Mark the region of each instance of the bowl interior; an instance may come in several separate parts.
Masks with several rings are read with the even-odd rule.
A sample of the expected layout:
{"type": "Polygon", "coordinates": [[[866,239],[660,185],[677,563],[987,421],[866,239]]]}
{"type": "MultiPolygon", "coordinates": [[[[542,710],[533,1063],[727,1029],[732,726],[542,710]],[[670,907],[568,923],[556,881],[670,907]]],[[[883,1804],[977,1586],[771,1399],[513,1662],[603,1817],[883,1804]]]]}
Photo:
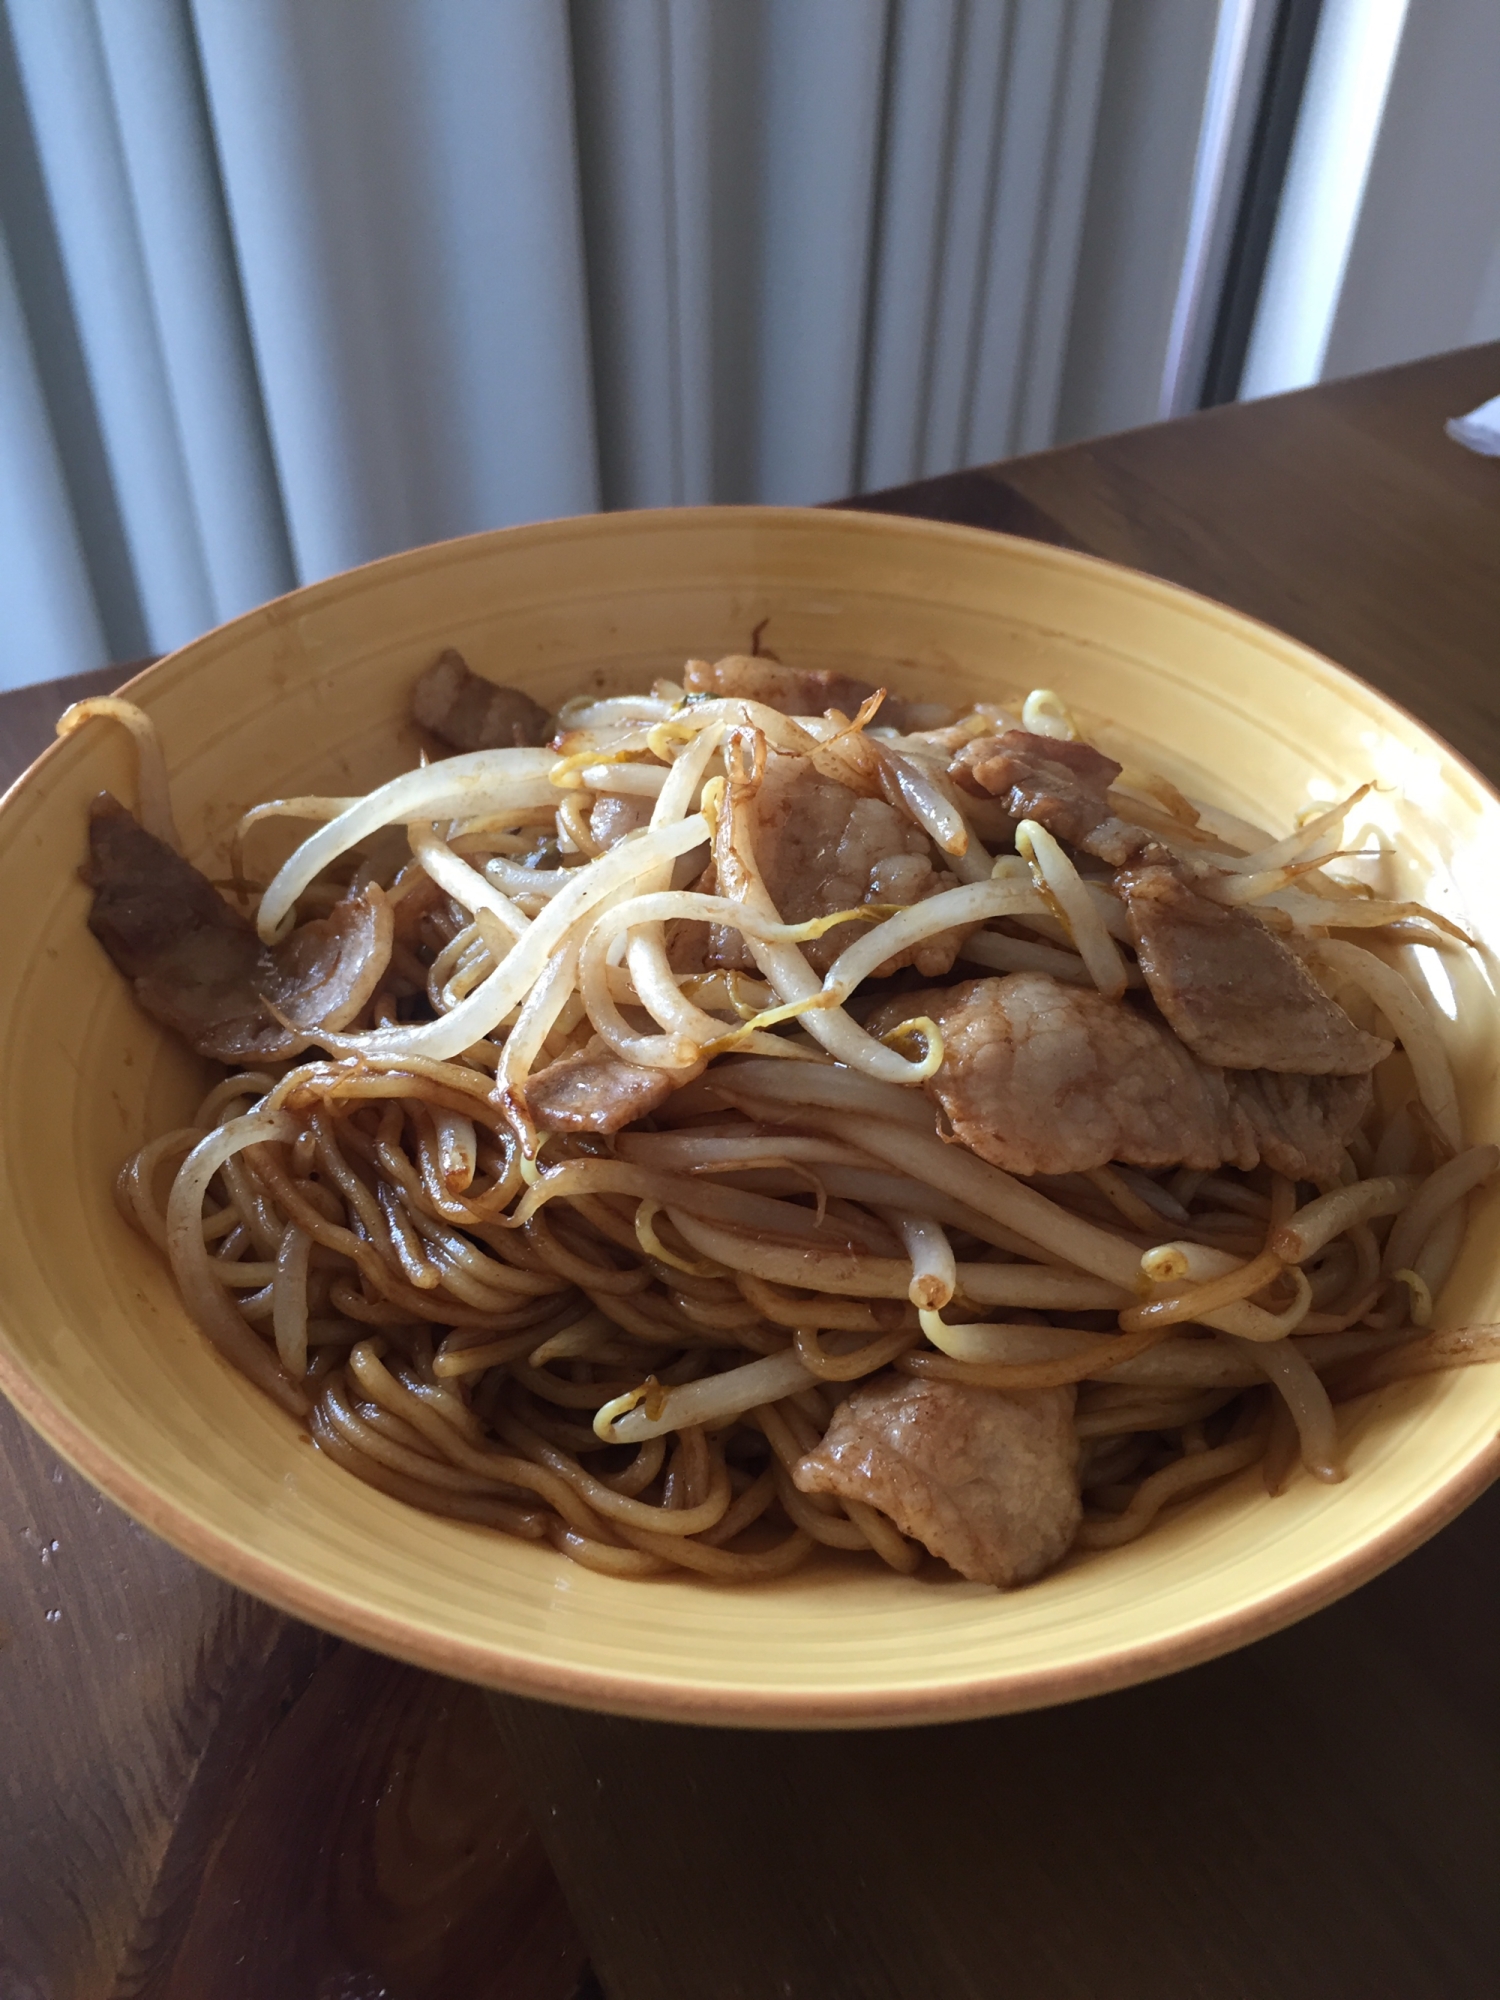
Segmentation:
{"type": "MultiPolygon", "coordinates": [[[[341,1632],[444,1671],[522,1692],[640,1715],[790,1725],[860,1724],[985,1713],[1064,1699],[1168,1670],[1257,1635],[1348,1589],[1439,1526],[1494,1473],[1500,1367],[1405,1382],[1353,1408],[1350,1479],[1332,1490],[1302,1478],[1272,1503],[1252,1472],[1134,1545],[1074,1561],[1038,1584],[1009,1595],[961,1582],[910,1581],[855,1559],[737,1593],[690,1579],[625,1584],[588,1573],[549,1551],[408,1510],[337,1469],[207,1347],[180,1311],[164,1265],[116,1214],[110,1181],[126,1153],[191,1110],[207,1071],[144,1018],[84,927],[88,896],[78,879],[88,799],[104,785],[132,797],[130,762],[116,732],[99,728],[55,746],[0,807],[0,883],[10,943],[0,971],[0,1384],[61,1451],[137,1516],[231,1580],[341,1632]]],[[[1462,916],[1486,943],[1500,945],[1500,803],[1459,760],[1386,701],[1289,640],[1196,597],[1088,559],[993,535],[849,514],[726,509],[615,516],[500,532],[396,557],[292,595],[200,640],[141,676],[133,691],[160,725],[188,851],[220,873],[227,832],[245,806],[276,793],[361,790],[414,760],[403,704],[413,676],[447,643],[480,670],[554,700],[587,687],[636,688],[692,655],[748,650],[752,633],[789,662],[849,669],[945,700],[1055,686],[1118,753],[1281,833],[1301,809],[1378,778],[1365,823],[1400,837],[1402,886],[1462,916]]],[[[1442,1004],[1469,1132],[1500,1132],[1492,959],[1417,954],[1442,1004]]],[[[1500,1319],[1494,1195],[1482,1204],[1442,1308],[1450,1321],[1500,1319]]]]}

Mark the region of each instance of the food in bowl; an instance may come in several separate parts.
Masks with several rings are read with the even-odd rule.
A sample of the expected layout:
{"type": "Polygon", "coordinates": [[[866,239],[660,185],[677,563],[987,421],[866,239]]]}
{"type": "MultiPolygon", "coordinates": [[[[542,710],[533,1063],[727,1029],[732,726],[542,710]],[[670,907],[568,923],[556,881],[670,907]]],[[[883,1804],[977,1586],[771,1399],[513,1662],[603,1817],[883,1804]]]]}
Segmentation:
{"type": "Polygon", "coordinates": [[[1500,1162],[1500,1149],[1464,1145],[1451,1076],[1423,994],[1398,965],[1403,940],[1466,951],[1450,921],[1336,871],[1359,792],[1278,839],[1103,755],[1047,692],[955,713],[759,657],[690,662],[681,682],[546,711],[445,654],[416,685],[414,716],[450,752],[363,797],[269,800],[240,823],[222,893],[180,856],[148,722],[125,704],[81,704],[68,725],[113,712],[141,744],[140,818],[106,797],[91,816],[92,927],[150,1013],[230,1069],[187,1128],[156,1136],[121,1173],[125,1213],[168,1252],[185,1305],[207,1336],[355,1475],[413,1504],[553,1545],[622,1578],[686,1570],[730,1582],[786,1574],[821,1544],[915,1571],[929,1554],[977,1582],[1015,1586],[1082,1549],[1123,1544],[1175,1505],[1260,1461],[1273,1491],[1301,1464],[1323,1480],[1341,1476],[1334,1401],[1396,1374],[1493,1356],[1491,1328],[1430,1331],[1431,1303],[1458,1251],[1467,1196],[1500,1162]],[[263,887],[249,857],[272,819],[317,823],[263,887]]]}

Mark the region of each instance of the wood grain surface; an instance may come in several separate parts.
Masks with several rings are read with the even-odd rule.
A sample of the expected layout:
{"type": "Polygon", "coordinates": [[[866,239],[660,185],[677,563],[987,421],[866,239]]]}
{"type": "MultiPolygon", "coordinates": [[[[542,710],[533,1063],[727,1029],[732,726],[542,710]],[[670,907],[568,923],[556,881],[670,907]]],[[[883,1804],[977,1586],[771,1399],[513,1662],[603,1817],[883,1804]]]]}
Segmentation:
{"type": "Polygon", "coordinates": [[[1493,1665],[1500,1636],[1495,1581],[1500,1492],[1492,1492],[1425,1551],[1338,1606],[1270,1640],[1185,1675],[1066,1708],[936,1729],[771,1738],[583,1716],[495,1698],[508,1748],[565,1886],[607,1993],[622,2000],[1304,2000],[1476,2000],[1495,1991],[1500,1958],[1500,1736],[1493,1665]]]}
{"type": "Polygon", "coordinates": [[[1223,406],[1179,420],[865,497],[859,507],[982,525],[1088,551],[1185,585],[1288,632],[1354,671],[1427,722],[1493,778],[1500,770],[1500,463],[1474,455],[1445,436],[1443,423],[1500,392],[1500,342],[1256,403],[1223,406]]]}
{"type": "MultiPolygon", "coordinates": [[[[913,1732],[763,1736],[632,1723],[479,1695],[322,1637],[219,1583],[134,1526],[65,1468],[0,1404],[0,2000],[555,2000],[583,1989],[638,2000],[1481,2000],[1500,1986],[1500,1715],[1495,1686],[1500,1492],[1492,1492],[1425,1549],[1344,1603],[1233,1657],[1154,1685],[1043,1714],[913,1732]]],[[[1134,563],[1267,619],[1364,674],[1500,777],[1500,463],[1475,459],[1442,436],[1441,421],[1500,391],[1500,345],[866,497],[854,504],[1000,528],[1134,563]]],[[[0,696],[0,776],[7,780],[41,747],[66,700],[113,685],[125,669],[0,696]]]]}
{"type": "Polygon", "coordinates": [[[0,1402],[0,2000],[567,2000],[578,1991],[585,1956],[480,1694],[325,1637],[222,1583],[138,1527],[67,1468],[0,1402]]]}

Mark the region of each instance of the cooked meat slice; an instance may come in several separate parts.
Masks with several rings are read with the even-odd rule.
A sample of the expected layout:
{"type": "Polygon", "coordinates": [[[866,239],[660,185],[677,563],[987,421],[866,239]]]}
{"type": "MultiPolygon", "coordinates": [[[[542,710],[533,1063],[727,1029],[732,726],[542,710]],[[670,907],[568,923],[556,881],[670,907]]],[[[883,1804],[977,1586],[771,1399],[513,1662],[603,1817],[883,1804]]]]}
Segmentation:
{"type": "Polygon", "coordinates": [[[1009,730],[1000,735],[979,738],[962,748],[948,769],[955,782],[974,796],[999,798],[1014,819],[1035,819],[1056,837],[1119,868],[1151,851],[1152,858],[1161,853],[1145,832],[1118,819],[1107,801],[1107,791],[1121,772],[1121,765],[1085,742],[1039,736],[1020,730],[1009,730]]]}
{"type": "MultiPolygon", "coordinates": [[[[668,922],[665,928],[665,942],[669,965],[679,975],[701,975],[713,970],[708,954],[715,935],[714,927],[696,920],[681,919],[668,922]]],[[[691,893],[711,896],[717,894],[717,872],[711,860],[709,866],[688,886],[691,893]]]]}
{"type": "Polygon", "coordinates": [[[675,920],[667,923],[665,940],[668,962],[673,972],[682,976],[702,975],[716,969],[717,961],[711,961],[709,954],[722,934],[716,927],[692,920],[675,920]]]}
{"type": "Polygon", "coordinates": [[[543,745],[551,732],[551,717],[523,691],[492,682],[474,673],[456,650],[449,648],[419,677],[410,695],[413,718],[456,751],[543,745]]]}
{"type": "Polygon", "coordinates": [[[644,827],[649,822],[654,802],[649,799],[617,794],[607,794],[596,799],[589,816],[590,834],[601,850],[607,850],[630,833],[644,827]]]}
{"type": "MultiPolygon", "coordinates": [[[[956,885],[954,876],[933,866],[929,837],[904,814],[882,799],[863,797],[836,780],[821,776],[806,758],[772,751],[766,754],[763,777],[750,808],[750,832],[756,866],[784,922],[795,924],[867,903],[913,903],[956,885]]],[[[949,929],[878,968],[881,977],[911,963],[928,978],[950,970],[965,932],[949,929]]],[[[733,801],[726,790],[716,831],[715,857],[721,894],[736,895],[747,876],[733,845],[733,801]]],[[[811,964],[822,973],[859,931],[853,923],[838,926],[801,946],[811,964]]],[[[743,968],[754,964],[736,931],[719,928],[710,942],[710,962],[743,968]]]]}
{"type": "Polygon", "coordinates": [[[1118,877],[1141,969],[1155,1001],[1181,1040],[1203,1059],[1230,1069],[1348,1075],[1366,1072],[1390,1053],[1392,1044],[1359,1030],[1340,1006],[1322,990],[1302,960],[1249,911],[1220,904],[1198,894],[1174,866],[1148,865],[1123,870],[1118,877]]]}
{"type": "Polygon", "coordinates": [[[221,897],[201,873],[142,827],[118,801],[103,793],[90,812],[90,859],[84,875],[95,894],[88,923],[118,968],[132,981],[140,1005],[203,1054],[227,1062],[288,1055],[304,1045],[297,1030],[346,1028],[370,999],[390,958],[393,931],[391,907],[378,887],[344,898],[327,917],[304,924],[273,949],[263,946],[250,923],[221,897]]]}
{"type": "MultiPolygon", "coordinates": [[[[763,657],[729,656],[714,663],[698,660],[689,661],[684,674],[684,686],[689,694],[746,698],[790,715],[818,716],[833,708],[852,718],[878,687],[873,683],[837,672],[794,669],[763,657]]],[[[879,725],[900,730],[926,726],[949,718],[952,711],[934,704],[908,702],[888,694],[875,719],[879,725]]]]}
{"type": "Polygon", "coordinates": [[[1369,1075],[1297,1075],[1260,1070],[1225,1074],[1238,1115],[1247,1123],[1262,1161],[1293,1180],[1330,1181],[1338,1178],[1344,1148],[1370,1108],[1374,1089],[1369,1075]]]}
{"type": "Polygon", "coordinates": [[[1087,1171],[1117,1160],[1147,1168],[1181,1164],[1209,1170],[1229,1160],[1248,1167],[1256,1161],[1237,1122],[1223,1074],[1195,1059],[1157,1018],[1041,973],[1021,973],[906,994],[883,1005],[868,1022],[872,1033],[883,1033],[902,1019],[926,1014],[937,1022],[944,1040],[944,1061],[925,1087],[943,1108],[959,1142],[997,1166],[1020,1175],[1087,1171]]]}
{"type": "Polygon", "coordinates": [[[794,1467],[794,1482],[803,1492],[831,1494],[873,1506],[967,1579],[1005,1587],[1028,1581],[1058,1562],[1070,1546],[1081,1519],[1072,1387],[1011,1394],[960,1384],[885,1376],[861,1384],[839,1405],[821,1443],[794,1467]]]}
{"type": "Polygon", "coordinates": [[[1300,1074],[1357,1074],[1379,1062],[1391,1046],[1362,1032],[1320,987],[1297,956],[1249,911],[1221,905],[1197,893],[1179,867],[1147,833],[1120,820],[1109,807],[1108,792],[1122,767],[1087,743],[1048,738],[1013,730],[965,745],[949,767],[953,779],[971,792],[999,798],[1014,817],[1036,819],[1055,836],[1117,868],[1143,975],[1160,1009],[1183,1042],[1204,1060],[1231,1069],[1267,1069],[1300,1074]]]}
{"type": "Polygon", "coordinates": [[[671,1071],[628,1063],[613,1054],[586,1052],[554,1062],[528,1079],[524,1091],[536,1127],[554,1130],[612,1133],[658,1109],[678,1088],[701,1074],[704,1065],[671,1071]]]}
{"type": "Polygon", "coordinates": [[[268,953],[272,967],[262,991],[284,1019],[297,1029],[337,1031],[349,1027],[375,993],[390,959],[394,929],[392,908],[379,884],[371,884],[358,893],[346,894],[327,916],[304,923],[268,953]]]}
{"type": "Polygon", "coordinates": [[[259,943],[253,928],[190,863],[140,825],[131,812],[106,791],[92,802],[89,827],[90,855],[82,876],[95,893],[88,923],[122,973],[135,980],[157,971],[170,954],[191,948],[208,977],[217,980],[249,973],[259,943]]]}
{"type": "Polygon", "coordinates": [[[867,1024],[881,1034],[904,1018],[925,1014],[937,1022],[944,1037],[944,1062],[925,1088],[945,1110],[957,1141],[983,1158],[1017,1175],[1084,1172],[1114,1161],[1150,1168],[1178,1164],[1207,1170],[1226,1163],[1248,1170],[1261,1161],[1294,1179],[1325,1180],[1337,1175],[1342,1150],[1369,1110],[1373,1092],[1368,1074],[1345,1076],[1226,1070],[1196,1058],[1156,1015],[1035,972],[907,993],[882,1005],[867,1024]]]}
{"type": "Polygon", "coordinates": [[[851,716],[877,690],[873,684],[843,674],[795,669],[766,658],[730,655],[713,663],[701,660],[688,661],[682,681],[688,694],[748,698],[789,715],[821,715],[832,706],[851,716]]]}

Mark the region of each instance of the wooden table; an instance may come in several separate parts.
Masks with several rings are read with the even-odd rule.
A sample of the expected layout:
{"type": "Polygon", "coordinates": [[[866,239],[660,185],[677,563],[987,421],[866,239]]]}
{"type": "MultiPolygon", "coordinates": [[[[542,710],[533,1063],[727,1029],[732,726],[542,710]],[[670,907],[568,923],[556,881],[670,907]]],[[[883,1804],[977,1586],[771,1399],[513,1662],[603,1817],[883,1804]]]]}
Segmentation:
{"type": "MultiPolygon", "coordinates": [[[[769,1736],[630,1723],[503,1699],[490,1730],[482,1696],[317,1635],[222,1584],[136,1528],[0,1410],[0,2000],[563,2000],[576,1992],[642,2000],[1471,2000],[1500,1989],[1499,1489],[1389,1575],[1287,1633],[1174,1679],[1053,1712],[925,1731],[769,1736]]],[[[985,525],[1091,550],[1206,591],[1321,647],[1430,721],[1491,776],[1500,778],[1500,470],[1445,440],[1441,421],[1500,391],[1500,345],[924,483],[857,504],[985,525]]],[[[12,773],[38,750],[64,701],[114,684],[118,669],[0,698],[0,757],[12,773]]]]}

